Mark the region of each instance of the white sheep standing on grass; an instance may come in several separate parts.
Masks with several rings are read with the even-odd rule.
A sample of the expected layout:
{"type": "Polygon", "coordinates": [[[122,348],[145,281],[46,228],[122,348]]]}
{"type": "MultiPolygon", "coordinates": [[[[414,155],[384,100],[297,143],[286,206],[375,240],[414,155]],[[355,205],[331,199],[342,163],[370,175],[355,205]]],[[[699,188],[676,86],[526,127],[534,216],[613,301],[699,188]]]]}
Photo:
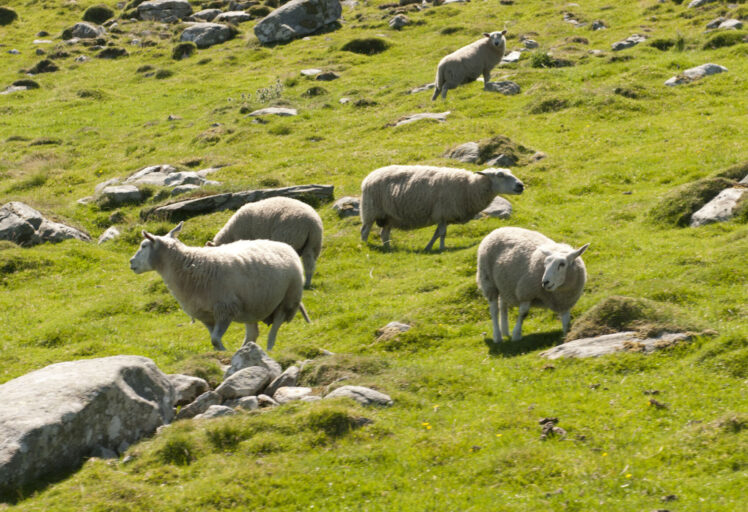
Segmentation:
{"type": "Polygon", "coordinates": [[[509,336],[508,306],[519,306],[519,314],[511,339],[516,342],[521,339],[522,324],[527,315],[531,305],[547,308],[560,315],[565,336],[568,331],[571,309],[581,296],[586,280],[586,271],[584,263],[580,257],[586,251],[588,243],[576,250],[565,244],[559,244],[538,232],[514,227],[507,227],[493,230],[479,245],[477,259],[477,283],[489,304],[493,327],[493,341],[498,344],[504,336],[509,336]],[[501,323],[499,331],[499,310],[501,323]]]}
{"type": "Polygon", "coordinates": [[[323,233],[323,225],[320,217],[313,207],[301,201],[285,197],[273,197],[242,206],[227,222],[208,245],[218,246],[240,240],[268,239],[287,243],[298,253],[302,260],[305,274],[305,288],[309,288],[316,266],[316,261],[321,252],[323,233]]]}
{"type": "Polygon", "coordinates": [[[362,182],[361,215],[362,222],[361,239],[366,243],[373,223],[382,227],[381,238],[385,248],[389,248],[391,227],[407,230],[437,225],[436,231],[424,250],[430,251],[436,239],[440,237],[440,250],[444,250],[447,225],[453,223],[466,223],[490,204],[496,194],[521,194],[525,185],[507,169],[489,168],[475,173],[462,169],[413,165],[392,165],[372,171],[362,182]]]}
{"type": "Polygon", "coordinates": [[[311,322],[301,301],[303,289],[303,272],[300,258],[288,244],[269,240],[239,241],[217,247],[188,247],[176,238],[184,223],[180,223],[165,236],[159,236],[143,231],[144,240],[130,262],[131,269],[137,274],[153,270],[160,274],[168,288],[188,315],[202,322],[209,330],[212,343],[216,350],[225,350],[221,340],[232,321],[244,323],[246,328],[245,344],[256,340],[259,333],[258,321],[271,325],[266,348],[272,350],[278,330],[282,323],[291,321],[299,308],[306,322],[311,322]]]}
{"type": "Polygon", "coordinates": [[[438,65],[435,82],[435,90],[432,98],[433,102],[441,92],[442,99],[446,99],[447,90],[475,81],[482,74],[484,81],[484,90],[490,80],[490,74],[492,69],[502,61],[506,47],[505,30],[482,34],[484,37],[442,58],[438,65]]]}

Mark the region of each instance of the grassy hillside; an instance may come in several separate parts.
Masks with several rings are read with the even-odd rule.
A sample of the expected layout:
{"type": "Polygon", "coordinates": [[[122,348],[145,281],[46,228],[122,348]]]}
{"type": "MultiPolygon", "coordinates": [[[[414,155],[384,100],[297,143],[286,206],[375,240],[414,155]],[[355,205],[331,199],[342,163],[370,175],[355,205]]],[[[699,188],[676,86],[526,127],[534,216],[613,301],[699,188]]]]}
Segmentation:
{"type": "MultiPolygon", "coordinates": [[[[34,49],[70,54],[55,61],[60,71],[33,76],[41,88],[0,96],[0,204],[16,199],[98,236],[109,226],[113,211],[75,203],[101,182],[161,162],[197,169],[224,164],[208,192],[311,183],[334,184],[336,197],[358,194],[364,175],[387,164],[456,165],[442,156],[449,147],[498,135],[548,155],[544,160],[512,169],[527,187],[522,196],[509,196],[515,210],[511,220],[484,219],[448,228],[446,252],[422,253],[434,230],[393,231],[394,250],[383,252],[377,235],[361,244],[358,218],[339,219],[328,205],[318,205],[327,232],[313,287],[303,297],[314,323],[295,322],[282,326],[273,355],[285,364],[330,350],[338,355],[318,358],[303,373],[303,382],[322,390],[340,377],[390,393],[396,404],[388,409],[364,409],[348,402],[301,404],[204,423],[181,422],[129,450],[131,462],[89,460],[79,472],[19,496],[18,510],[215,510],[219,509],[416,510],[738,510],[744,507],[748,448],[745,382],[748,377],[748,230],[744,218],[694,229],[670,222],[668,193],[748,160],[748,46],[740,37],[719,48],[704,26],[718,16],[748,19],[747,4],[719,2],[688,10],[685,2],[524,1],[505,6],[494,0],[434,7],[407,14],[413,23],[399,32],[387,28],[391,13],[377,0],[344,9],[341,29],[272,47],[260,46],[248,21],[235,39],[176,62],[171,57],[181,26],[141,22],[119,25],[123,32],[108,38],[130,54],[117,60],[73,60],[94,53],[80,45],[66,47],[58,35],[79,20],[93,1],[7,0],[20,18],[1,28],[0,90],[42,59],[34,49]],[[560,323],[549,311],[531,310],[521,342],[491,346],[489,308],[475,286],[476,246],[492,229],[509,225],[531,228],[574,246],[592,243],[584,258],[589,274],[587,289],[572,313],[572,322],[612,295],[652,300],[685,328],[716,333],[649,356],[631,353],[580,361],[545,361],[537,353],[561,341],[560,323]],[[519,35],[534,32],[540,48],[494,70],[492,79],[517,81],[523,92],[512,97],[483,91],[479,81],[449,92],[447,101],[430,102],[431,91],[407,95],[408,90],[432,81],[439,58],[490,31],[507,27],[509,49],[520,48],[519,35]],[[730,70],[680,87],[664,87],[665,79],[709,61],[730,70]],[[374,36],[390,43],[386,51],[370,57],[340,50],[350,40],[374,36]],[[273,104],[299,108],[299,116],[256,123],[245,112],[273,104]],[[396,128],[387,125],[407,113],[452,111],[445,123],[419,122],[396,128]],[[375,330],[392,320],[410,322],[414,329],[394,340],[376,343],[375,330]],[[540,440],[539,418],[556,417],[569,435],[540,440]],[[341,79],[319,83],[299,75],[305,67],[336,71],[341,79]],[[610,52],[611,44],[635,33],[647,35],[648,40],[622,52],[610,52]],[[540,67],[546,54],[573,62],[570,67],[540,67]],[[563,20],[566,11],[588,24],[578,28],[563,20]],[[600,19],[610,28],[592,32],[588,23],[600,19]],[[54,39],[53,45],[32,44],[33,39],[54,39]],[[325,89],[319,96],[305,93],[316,85],[325,89]],[[664,407],[649,405],[652,391],[664,407]],[[357,428],[361,416],[374,423],[357,428]]],[[[122,238],[101,246],[74,241],[25,249],[0,243],[0,383],[57,361],[133,353],[152,358],[164,371],[199,373],[214,378],[224,354],[213,353],[205,328],[191,323],[155,273],[136,276],[127,268],[144,228],[163,234],[171,224],[140,221],[139,210],[165,201],[157,192],[145,205],[120,208],[122,238]]],[[[181,240],[202,246],[232,214],[223,212],[187,220],[181,240]]],[[[243,326],[234,324],[223,339],[231,354],[243,340],[243,326]]]]}

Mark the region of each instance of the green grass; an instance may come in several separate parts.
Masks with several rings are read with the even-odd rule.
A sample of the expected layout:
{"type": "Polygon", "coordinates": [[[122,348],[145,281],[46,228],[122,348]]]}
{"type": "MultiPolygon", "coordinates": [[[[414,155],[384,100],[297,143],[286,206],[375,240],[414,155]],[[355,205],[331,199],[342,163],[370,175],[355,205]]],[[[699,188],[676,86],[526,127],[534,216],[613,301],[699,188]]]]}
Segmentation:
{"type": "MultiPolygon", "coordinates": [[[[705,181],[741,179],[748,156],[745,147],[748,46],[741,42],[708,50],[704,25],[719,15],[737,17],[744,7],[717,1],[699,9],[651,0],[621,3],[592,0],[572,9],[579,20],[604,20],[610,29],[593,32],[562,21],[567,2],[467,3],[407,13],[414,23],[398,31],[389,30],[382,0],[345,10],[340,29],[271,48],[259,46],[248,21],[233,40],[174,61],[180,26],[121,22],[124,33],[109,36],[129,57],[74,62],[76,55],[96,55],[85,47],[63,45],[56,36],[82,18],[95,1],[7,3],[20,17],[2,28],[4,49],[17,48],[21,55],[2,54],[0,89],[40,61],[32,41],[41,29],[71,57],[54,60],[61,71],[34,76],[41,88],[0,97],[0,198],[25,202],[46,214],[84,228],[95,238],[115,221],[124,236],[104,246],[73,241],[24,249],[0,243],[0,383],[58,361],[121,354],[150,356],[164,371],[197,374],[217,385],[228,357],[241,343],[244,328],[234,324],[223,338],[230,354],[214,354],[203,326],[191,323],[156,274],[133,275],[126,264],[140,242],[142,228],[161,235],[174,226],[158,221],[141,222],[140,212],[169,199],[156,189],[144,204],[110,210],[75,203],[108,178],[123,177],[147,165],[168,163],[195,170],[223,164],[211,193],[307,183],[334,183],[336,197],[359,194],[362,177],[378,167],[391,164],[430,164],[482,169],[443,158],[446,149],[500,136],[549,156],[512,170],[528,186],[522,196],[509,196],[515,212],[511,220],[486,219],[449,227],[444,253],[421,252],[434,230],[393,231],[393,251],[383,252],[376,234],[362,245],[357,218],[338,219],[328,204],[317,206],[325,226],[325,240],[313,286],[303,297],[314,323],[295,322],[282,326],[273,356],[285,365],[311,358],[300,379],[318,393],[343,383],[372,386],[393,396],[393,407],[365,409],[350,402],[301,403],[204,422],[179,422],[129,450],[129,462],[89,460],[79,472],[24,492],[13,508],[21,510],[135,510],[302,509],[345,510],[738,510],[745,507],[746,437],[745,380],[748,376],[748,230],[745,213],[733,221],[697,228],[679,227],[680,216],[694,205],[687,194],[674,196],[705,181]],[[652,355],[624,354],[587,361],[544,361],[537,353],[561,340],[560,321],[547,311],[531,309],[521,342],[491,346],[488,307],[475,286],[475,249],[489,231],[507,224],[529,228],[575,246],[592,242],[584,258],[590,278],[571,320],[591,319],[612,297],[624,296],[646,306],[633,316],[717,332],[652,355]],[[480,83],[466,84],[433,104],[430,91],[409,95],[406,91],[431,81],[440,57],[507,23],[509,50],[520,46],[518,35],[535,31],[541,54],[574,62],[570,67],[534,67],[532,54],[493,71],[492,80],[514,80],[522,94],[507,96],[484,92],[480,83]],[[665,79],[706,61],[730,70],[677,88],[664,87],[665,79]],[[676,42],[665,50],[644,43],[613,55],[609,45],[647,27],[650,40],[676,42]],[[273,105],[297,107],[300,115],[256,124],[245,112],[273,105]],[[396,128],[387,125],[405,114],[452,111],[445,123],[416,123],[396,128]],[[304,95],[320,83],[299,74],[311,67],[337,72],[342,78],[322,84],[326,94],[304,95]],[[395,319],[412,324],[411,332],[377,343],[376,329],[395,319]],[[540,441],[540,417],[558,417],[568,436],[540,441]],[[362,54],[342,50],[347,43],[372,39],[387,43],[382,53],[362,54]],[[154,41],[156,46],[131,46],[131,37],[154,41]],[[651,389],[666,408],[649,406],[651,389]],[[590,40],[588,45],[567,42],[578,35],[590,40]]],[[[189,245],[204,245],[232,214],[221,212],[188,220],[181,237],[189,245]]]]}

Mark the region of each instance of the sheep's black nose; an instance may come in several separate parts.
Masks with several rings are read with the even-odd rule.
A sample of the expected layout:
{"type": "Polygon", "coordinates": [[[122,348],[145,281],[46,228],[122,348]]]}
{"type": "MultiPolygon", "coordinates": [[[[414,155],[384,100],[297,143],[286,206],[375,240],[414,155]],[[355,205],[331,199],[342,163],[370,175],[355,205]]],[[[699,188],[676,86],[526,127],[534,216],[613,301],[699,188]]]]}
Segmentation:
{"type": "Polygon", "coordinates": [[[547,289],[550,284],[550,282],[549,280],[545,280],[542,282],[542,286],[547,289]]]}
{"type": "Polygon", "coordinates": [[[523,192],[524,188],[524,186],[522,183],[518,183],[515,187],[515,191],[516,189],[517,193],[519,193],[523,192]]]}

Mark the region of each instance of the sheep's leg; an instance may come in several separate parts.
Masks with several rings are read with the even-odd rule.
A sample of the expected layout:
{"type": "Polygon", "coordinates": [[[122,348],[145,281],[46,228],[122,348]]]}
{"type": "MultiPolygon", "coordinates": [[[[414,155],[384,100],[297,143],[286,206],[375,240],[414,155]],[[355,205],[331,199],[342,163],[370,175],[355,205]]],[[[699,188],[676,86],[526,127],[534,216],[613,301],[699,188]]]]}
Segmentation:
{"type": "Polygon", "coordinates": [[[273,317],[273,321],[268,335],[267,344],[267,352],[271,351],[274,345],[278,330],[283,322],[283,311],[279,308],[277,309],[273,317]]]}
{"type": "Polygon", "coordinates": [[[389,249],[390,247],[390,234],[391,228],[388,224],[382,228],[381,234],[381,238],[383,245],[385,249],[389,249]]]}
{"type": "Polygon", "coordinates": [[[314,255],[311,250],[308,252],[303,254],[302,258],[305,275],[305,281],[304,288],[310,288],[311,284],[312,277],[314,273],[316,267],[316,263],[314,255]]]}
{"type": "Polygon", "coordinates": [[[222,337],[225,333],[229,326],[231,322],[230,320],[218,320],[215,324],[211,333],[211,341],[215,349],[221,351],[225,351],[226,349],[222,343],[222,337]]]}
{"type": "Polygon", "coordinates": [[[488,84],[490,80],[490,70],[485,70],[483,71],[484,85],[484,89],[485,91],[488,87],[488,84]]]}
{"type": "Polygon", "coordinates": [[[512,334],[512,341],[517,341],[521,340],[522,336],[522,324],[524,320],[527,316],[530,308],[530,302],[521,302],[519,305],[519,312],[516,324],[512,334]]]}
{"type": "Polygon", "coordinates": [[[443,100],[446,99],[448,88],[447,84],[442,85],[441,94],[443,100]]]}
{"type": "Polygon", "coordinates": [[[566,311],[560,314],[562,323],[563,334],[564,338],[568,332],[570,321],[570,311],[566,311]]]}
{"type": "Polygon", "coordinates": [[[257,323],[245,323],[245,338],[243,344],[243,346],[251,342],[255,342],[259,334],[259,329],[257,323]]]}
{"type": "Polygon", "coordinates": [[[433,245],[437,238],[441,238],[440,243],[440,250],[444,250],[444,239],[446,235],[446,231],[447,223],[439,223],[436,229],[432,238],[425,248],[425,251],[428,252],[432,250],[433,245]]]}
{"type": "Polygon", "coordinates": [[[493,342],[499,344],[502,340],[501,333],[499,327],[499,320],[498,316],[499,310],[498,298],[495,299],[490,301],[489,300],[491,318],[492,320],[493,338],[493,342]]]}
{"type": "Polygon", "coordinates": [[[368,239],[369,234],[372,227],[373,222],[369,222],[362,225],[361,232],[361,240],[365,243],[368,239]]]}
{"type": "Polygon", "coordinates": [[[501,331],[503,337],[509,337],[508,307],[508,303],[500,298],[499,299],[500,319],[501,331]]]}

